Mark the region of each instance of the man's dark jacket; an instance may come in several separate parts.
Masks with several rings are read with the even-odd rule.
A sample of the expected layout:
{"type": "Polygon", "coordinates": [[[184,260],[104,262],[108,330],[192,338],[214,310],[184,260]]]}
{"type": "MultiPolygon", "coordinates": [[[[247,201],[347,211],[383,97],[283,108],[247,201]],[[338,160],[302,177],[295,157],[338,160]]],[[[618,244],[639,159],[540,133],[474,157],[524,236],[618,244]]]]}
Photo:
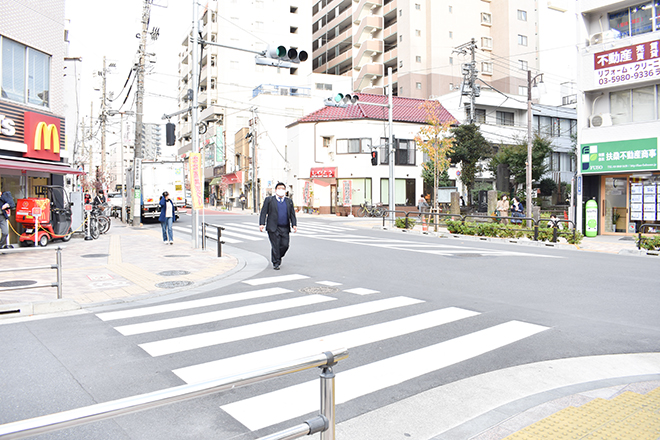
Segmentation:
{"type": "MultiPolygon", "coordinates": [[[[276,232],[278,225],[278,217],[277,196],[270,196],[265,199],[260,214],[259,225],[265,225],[268,232],[276,232]]],[[[288,226],[289,231],[292,226],[297,226],[297,222],[293,202],[290,198],[285,197],[284,200],[287,206],[288,226]]]]}

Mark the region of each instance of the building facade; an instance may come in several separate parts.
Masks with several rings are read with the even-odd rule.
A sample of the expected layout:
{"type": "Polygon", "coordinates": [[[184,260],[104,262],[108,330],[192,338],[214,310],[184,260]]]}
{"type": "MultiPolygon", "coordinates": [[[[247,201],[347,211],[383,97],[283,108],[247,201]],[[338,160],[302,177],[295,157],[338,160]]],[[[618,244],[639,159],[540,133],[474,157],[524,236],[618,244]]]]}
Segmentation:
{"type": "MultiPolygon", "coordinates": [[[[382,95],[358,94],[360,100],[357,104],[344,107],[325,107],[302,118],[288,126],[287,143],[291,152],[286,189],[292,194],[296,206],[321,213],[349,214],[362,203],[371,204],[382,203],[389,207],[389,158],[386,145],[389,138],[387,97],[382,95]],[[371,154],[373,150],[377,151],[377,166],[371,164],[371,154]]],[[[394,200],[396,208],[415,210],[416,201],[424,189],[421,173],[424,156],[421,150],[417,148],[415,137],[426,122],[428,115],[422,106],[425,101],[411,98],[393,97],[393,131],[395,138],[394,170],[395,188],[394,200]]],[[[437,106],[436,110],[441,121],[454,121],[454,117],[441,106],[437,106]]]]}
{"type": "MultiPolygon", "coordinates": [[[[314,72],[350,76],[353,80],[353,90],[381,94],[388,82],[386,69],[393,68],[394,95],[426,99],[432,96],[441,96],[460,86],[464,76],[462,65],[472,62],[472,50],[455,50],[474,39],[474,58],[479,77],[504,93],[526,95],[527,81],[526,70],[555,74],[556,91],[560,101],[560,83],[571,84],[574,80],[567,72],[574,72],[573,59],[576,23],[574,2],[563,0],[540,1],[536,0],[501,0],[494,2],[487,0],[320,0],[313,5],[312,32],[312,56],[314,72]]],[[[550,101],[547,95],[545,103],[556,105],[560,103],[550,101]]]]}
{"type": "MultiPolygon", "coordinates": [[[[38,196],[38,186],[47,184],[64,185],[66,175],[81,173],[73,169],[64,161],[65,133],[63,72],[65,52],[64,0],[56,0],[40,5],[38,12],[31,3],[26,1],[4,2],[0,16],[0,71],[0,191],[10,191],[15,199],[38,196]]],[[[12,212],[12,225],[17,229],[12,212]]],[[[12,235],[11,241],[15,243],[16,237],[12,235]]]]}
{"type": "Polygon", "coordinates": [[[643,223],[656,223],[660,214],[657,184],[660,180],[660,165],[658,152],[660,72],[660,6],[657,2],[589,0],[581,0],[578,5],[581,17],[579,53],[578,88],[578,144],[579,148],[577,193],[579,226],[594,229],[600,234],[629,234],[637,232],[643,223]],[[597,204],[598,210],[590,210],[586,219],[585,203],[592,200],[597,204]]]}

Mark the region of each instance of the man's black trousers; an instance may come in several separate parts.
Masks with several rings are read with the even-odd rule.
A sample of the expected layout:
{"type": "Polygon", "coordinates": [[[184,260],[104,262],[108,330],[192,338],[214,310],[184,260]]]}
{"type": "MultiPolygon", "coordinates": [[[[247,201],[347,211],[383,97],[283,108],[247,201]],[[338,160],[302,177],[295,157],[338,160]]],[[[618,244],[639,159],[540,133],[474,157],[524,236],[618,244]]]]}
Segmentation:
{"type": "Polygon", "coordinates": [[[290,234],[288,226],[278,226],[276,231],[272,232],[268,231],[269,238],[271,245],[271,260],[274,266],[279,266],[283,257],[286,253],[289,247],[290,234]]]}

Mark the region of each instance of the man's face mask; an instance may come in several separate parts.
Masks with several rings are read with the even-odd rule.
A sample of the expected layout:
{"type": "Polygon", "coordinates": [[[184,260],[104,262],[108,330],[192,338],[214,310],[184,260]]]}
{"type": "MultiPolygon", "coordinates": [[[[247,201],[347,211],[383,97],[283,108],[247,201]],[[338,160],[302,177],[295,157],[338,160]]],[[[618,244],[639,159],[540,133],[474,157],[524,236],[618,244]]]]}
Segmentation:
{"type": "Polygon", "coordinates": [[[285,190],[280,188],[276,190],[276,195],[280,197],[284,197],[286,193],[285,190]]]}

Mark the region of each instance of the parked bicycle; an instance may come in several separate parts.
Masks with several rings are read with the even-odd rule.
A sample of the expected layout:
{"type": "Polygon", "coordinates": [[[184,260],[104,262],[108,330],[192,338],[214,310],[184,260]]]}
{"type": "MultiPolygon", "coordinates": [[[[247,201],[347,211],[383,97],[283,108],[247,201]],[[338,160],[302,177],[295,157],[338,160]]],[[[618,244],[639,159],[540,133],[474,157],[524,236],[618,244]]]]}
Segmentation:
{"type": "Polygon", "coordinates": [[[93,239],[97,239],[101,234],[104,234],[109,231],[111,224],[111,220],[109,216],[104,213],[106,206],[102,205],[94,205],[92,209],[89,213],[89,229],[90,235],[93,239]]]}
{"type": "Polygon", "coordinates": [[[358,209],[357,214],[358,217],[383,217],[388,213],[384,208],[382,202],[375,205],[367,205],[366,203],[362,203],[358,209]]]}

